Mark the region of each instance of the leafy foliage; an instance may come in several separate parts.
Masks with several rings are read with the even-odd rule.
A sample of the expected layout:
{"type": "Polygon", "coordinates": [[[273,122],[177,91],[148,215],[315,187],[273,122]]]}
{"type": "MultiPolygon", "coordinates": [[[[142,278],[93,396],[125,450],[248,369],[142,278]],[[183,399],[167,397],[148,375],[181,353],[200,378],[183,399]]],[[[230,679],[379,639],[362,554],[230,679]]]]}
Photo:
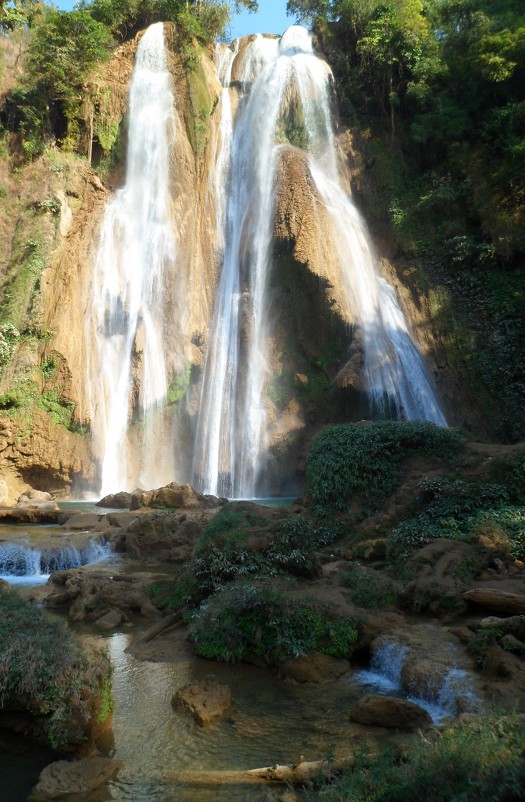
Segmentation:
{"type": "MultiPolygon", "coordinates": [[[[49,619],[41,609],[26,601],[14,590],[5,590],[0,593],[0,708],[5,710],[11,707],[26,709],[35,715],[45,717],[48,736],[52,745],[57,747],[66,743],[68,722],[75,709],[85,711],[94,695],[98,694],[102,678],[100,670],[107,676],[107,665],[93,663],[61,622],[49,619]]],[[[106,679],[106,698],[109,691],[106,679]]]]}
{"type": "Polygon", "coordinates": [[[480,799],[502,802],[525,799],[525,759],[523,753],[523,724],[519,715],[500,716],[498,712],[491,712],[436,733],[435,738],[416,736],[400,756],[396,749],[383,749],[375,756],[359,755],[354,770],[344,775],[329,786],[306,792],[306,802],[328,800],[332,802],[419,802],[423,799],[433,802],[440,800],[454,800],[458,802],[476,802],[480,799]]]}
{"type": "Polygon", "coordinates": [[[350,590],[348,596],[350,601],[354,604],[361,607],[369,609],[373,609],[385,607],[395,603],[398,595],[392,582],[374,571],[359,568],[349,571],[343,573],[340,580],[342,585],[350,590]]]}
{"type": "Polygon", "coordinates": [[[399,464],[403,458],[415,453],[419,453],[442,458],[449,458],[461,448],[461,437],[457,432],[441,428],[426,422],[410,422],[381,421],[371,423],[339,425],[326,427],[312,442],[307,465],[307,491],[316,513],[323,516],[358,506],[360,515],[368,514],[377,509],[396,487],[401,479],[399,464]]]}
{"type": "Polygon", "coordinates": [[[516,558],[522,559],[525,555],[525,506],[509,503],[511,491],[503,485],[482,483],[477,481],[467,482],[439,477],[423,479],[420,484],[421,495],[419,499],[422,509],[417,515],[404,521],[393,529],[389,537],[388,551],[390,560],[401,549],[423,545],[435,538],[446,538],[473,542],[477,542],[479,536],[488,533],[491,540],[516,558]]]}
{"type": "Polygon", "coordinates": [[[308,599],[288,599],[277,591],[254,585],[233,585],[218,595],[212,597],[193,614],[190,625],[190,637],[199,656],[220,661],[235,662],[241,660],[249,653],[255,654],[270,663],[274,663],[301,656],[312,650],[317,650],[330,655],[342,657],[350,655],[358,639],[355,622],[333,616],[328,609],[308,599]]]}

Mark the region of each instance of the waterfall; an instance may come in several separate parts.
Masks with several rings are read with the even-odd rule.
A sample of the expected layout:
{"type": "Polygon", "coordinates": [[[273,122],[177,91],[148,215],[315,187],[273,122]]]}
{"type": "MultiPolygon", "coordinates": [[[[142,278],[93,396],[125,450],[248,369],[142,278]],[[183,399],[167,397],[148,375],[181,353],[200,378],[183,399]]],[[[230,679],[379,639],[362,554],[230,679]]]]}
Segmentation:
{"type": "MultiPolygon", "coordinates": [[[[341,285],[361,339],[364,353],[364,371],[371,411],[381,417],[387,409],[406,420],[423,419],[447,425],[422,359],[410,335],[393,287],[377,273],[365,226],[341,182],[330,105],[333,78],[329,66],[315,55],[310,34],[300,26],[291,26],[279,40],[257,36],[245,50],[237,81],[241,88],[241,99],[233,127],[233,142],[221,139],[221,183],[228,188],[228,199],[223,218],[224,257],[211,326],[197,431],[192,481],[204,492],[233,497],[253,497],[257,494],[259,476],[267,453],[267,404],[265,397],[269,374],[267,340],[270,333],[267,287],[271,266],[271,249],[276,186],[283,125],[294,110],[302,129],[301,148],[306,152],[311,175],[330,221],[332,248],[338,257],[341,285]]],[[[223,93],[222,115],[231,127],[231,108],[223,93]]],[[[231,54],[221,77],[226,90],[231,77],[231,54]]]]}
{"type": "Polygon", "coordinates": [[[268,456],[271,404],[266,390],[271,376],[268,344],[273,334],[268,295],[276,198],[283,149],[292,143],[304,153],[319,206],[328,222],[326,247],[337,263],[341,307],[363,354],[363,373],[372,415],[427,420],[446,425],[423,361],[411,337],[394,288],[377,272],[366,229],[342,182],[331,114],[332,73],[328,65],[314,54],[310,33],[298,26],[291,26],[280,39],[256,35],[248,44],[216,47],[216,71],[222,86],[217,111],[217,137],[208,143],[207,159],[213,166],[203,187],[208,196],[203,208],[215,208],[212,265],[218,278],[200,389],[193,379],[191,401],[175,426],[172,399],[186,392],[192,364],[199,364],[187,343],[208,327],[189,286],[194,254],[187,245],[187,201],[174,196],[178,179],[170,184],[170,158],[178,126],[161,22],[147,28],[138,45],[129,93],[127,160],[125,182],[106,204],[93,265],[91,299],[86,320],[87,383],[95,453],[100,460],[100,494],[189,479],[175,440],[175,431],[193,451],[192,481],[202,492],[231,497],[254,497],[261,489],[260,477],[268,456]],[[195,427],[189,424],[201,392],[195,427]]]}
{"type": "Polygon", "coordinates": [[[147,28],[139,43],[129,91],[129,128],[125,184],[107,203],[93,269],[92,302],[87,319],[88,386],[96,453],[101,455],[101,494],[134,488],[138,483],[151,488],[172,480],[174,471],[172,443],[164,443],[154,419],[167,394],[168,384],[166,313],[164,306],[166,276],[176,267],[176,248],[171,219],[171,201],[169,187],[169,166],[170,148],[175,136],[175,121],[162,22],[147,28]],[[140,445],[131,448],[127,437],[132,415],[141,425],[140,445]]]}
{"type": "MultiPolygon", "coordinates": [[[[232,139],[222,138],[219,163],[223,164],[224,184],[228,189],[228,199],[222,222],[224,234],[224,256],[210,330],[210,340],[206,356],[202,394],[197,428],[194,463],[194,483],[205,492],[228,497],[254,495],[254,460],[245,460],[245,450],[254,448],[254,431],[260,432],[261,405],[259,400],[253,411],[254,418],[240,422],[238,400],[239,370],[241,338],[243,292],[241,274],[242,242],[250,238],[255,260],[266,260],[271,232],[271,215],[273,195],[272,173],[268,170],[269,184],[263,183],[264,160],[271,149],[273,126],[262,118],[256,104],[257,94],[253,88],[251,94],[242,98],[232,139]],[[247,229],[244,216],[249,208],[258,210],[247,229]],[[261,136],[254,136],[256,123],[261,136]]],[[[240,84],[245,89],[258,83],[267,63],[276,58],[277,41],[258,36],[247,47],[240,84]]],[[[231,116],[231,108],[223,93],[222,120],[231,116]]],[[[227,90],[231,77],[231,61],[229,68],[222,76],[227,90]]],[[[226,126],[221,121],[221,132],[226,126]]]]}

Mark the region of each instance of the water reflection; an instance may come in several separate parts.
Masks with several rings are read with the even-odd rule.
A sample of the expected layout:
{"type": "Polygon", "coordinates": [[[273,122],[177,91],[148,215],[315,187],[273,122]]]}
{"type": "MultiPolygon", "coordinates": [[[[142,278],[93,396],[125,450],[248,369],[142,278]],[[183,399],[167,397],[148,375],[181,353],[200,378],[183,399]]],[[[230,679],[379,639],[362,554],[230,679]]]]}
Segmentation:
{"type": "MultiPolygon", "coordinates": [[[[115,706],[113,725],[114,745],[110,755],[126,764],[117,780],[113,781],[96,802],[111,800],[142,802],[213,802],[252,802],[277,798],[273,791],[252,786],[196,787],[180,786],[171,778],[182,770],[248,769],[276,763],[298,760],[301,755],[307,760],[322,757],[337,744],[339,753],[348,753],[360,730],[349,722],[346,711],[361,692],[358,685],[345,679],[324,687],[300,687],[286,684],[270,671],[246,665],[224,666],[201,660],[178,663],[140,662],[125,651],[130,635],[117,633],[106,641],[114,668],[113,691],[115,706]],[[171,700],[176,691],[185,684],[205,678],[212,672],[222,682],[229,684],[232,689],[232,707],[226,720],[208,728],[202,728],[171,707],[171,700]]],[[[103,637],[88,638],[99,645],[103,637]]]]}

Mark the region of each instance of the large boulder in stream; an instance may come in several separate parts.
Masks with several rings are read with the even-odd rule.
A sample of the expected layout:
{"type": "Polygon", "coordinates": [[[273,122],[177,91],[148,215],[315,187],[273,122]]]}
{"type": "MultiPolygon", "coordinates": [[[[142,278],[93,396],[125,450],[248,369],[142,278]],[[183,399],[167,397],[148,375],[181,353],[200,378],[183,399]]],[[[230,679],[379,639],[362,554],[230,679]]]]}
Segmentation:
{"type": "Polygon", "coordinates": [[[29,796],[27,802],[50,802],[50,800],[66,800],[70,802],[85,800],[87,795],[103,786],[118,773],[123,764],[119,761],[99,756],[85,758],[77,761],[57,761],[45,767],[41,773],[38,782],[29,796]]]}
{"type": "Polygon", "coordinates": [[[103,508],[122,509],[130,509],[132,501],[132,494],[124,491],[122,491],[115,494],[109,494],[105,496],[96,503],[96,506],[103,508]]]}
{"type": "Polygon", "coordinates": [[[133,510],[147,507],[176,510],[181,509],[206,508],[213,508],[225,503],[225,499],[220,499],[214,496],[203,495],[199,493],[189,484],[178,484],[173,482],[163,487],[148,491],[133,491],[130,508],[133,510]]]}
{"type": "Polygon", "coordinates": [[[411,701],[394,697],[370,694],[363,697],[351,708],[349,716],[352,721],[368,726],[377,726],[389,728],[412,729],[431,724],[432,720],[427,711],[411,701]]]}
{"type": "Polygon", "coordinates": [[[231,705],[231,689],[227,686],[218,682],[213,675],[202,681],[189,684],[180,689],[173,698],[172,702],[173,706],[189,714],[202,726],[207,726],[224,718],[231,705]]]}

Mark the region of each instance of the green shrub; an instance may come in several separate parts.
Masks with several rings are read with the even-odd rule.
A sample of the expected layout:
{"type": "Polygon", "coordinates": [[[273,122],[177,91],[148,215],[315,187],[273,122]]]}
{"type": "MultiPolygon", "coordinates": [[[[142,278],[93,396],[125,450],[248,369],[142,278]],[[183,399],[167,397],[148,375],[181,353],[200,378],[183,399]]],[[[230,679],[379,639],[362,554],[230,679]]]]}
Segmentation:
{"type": "Polygon", "coordinates": [[[445,477],[423,478],[420,484],[420,503],[424,505],[422,510],[415,516],[404,521],[394,528],[389,536],[387,554],[391,562],[402,551],[423,545],[435,538],[440,538],[476,542],[484,529],[493,530],[501,546],[506,548],[511,556],[522,559],[525,555],[525,507],[508,503],[510,492],[504,485],[484,483],[477,481],[450,480],[445,477]]]}
{"type": "Polygon", "coordinates": [[[483,799],[492,802],[516,802],[525,799],[525,757],[523,751],[523,723],[518,715],[500,715],[486,712],[482,717],[469,720],[434,735],[430,740],[427,735],[414,737],[400,755],[398,749],[382,749],[375,756],[357,755],[355,768],[327,786],[306,792],[305,802],[399,802],[478,802],[483,799]]]}
{"type": "Polygon", "coordinates": [[[17,328],[12,324],[8,322],[0,324],[0,369],[6,365],[11,359],[14,353],[20,334],[17,328]]]}
{"type": "Polygon", "coordinates": [[[226,535],[239,530],[245,530],[248,528],[256,526],[264,527],[270,523],[270,519],[261,516],[259,511],[251,507],[251,505],[243,502],[229,502],[223,506],[207,525],[198,546],[198,551],[204,548],[209,542],[222,535],[226,535]]]}
{"type": "Polygon", "coordinates": [[[190,604],[193,598],[199,598],[199,594],[197,584],[194,575],[190,570],[186,569],[174,580],[168,580],[156,582],[148,586],[147,591],[155,606],[162,610],[166,609],[176,611],[190,604]]]}
{"type": "MultiPolygon", "coordinates": [[[[92,698],[100,693],[102,677],[107,675],[107,661],[98,665],[90,660],[80,644],[75,641],[62,622],[48,618],[42,610],[22,598],[13,590],[5,590],[0,593],[0,709],[24,709],[46,721],[45,728],[52,746],[56,748],[66,742],[68,722],[74,711],[88,711],[92,698]]],[[[105,695],[107,704],[108,690],[106,681],[105,695]]]]}
{"type": "Polygon", "coordinates": [[[358,640],[358,634],[355,622],[349,619],[337,619],[328,609],[307,598],[290,600],[278,591],[260,586],[243,584],[235,585],[212,597],[193,614],[190,624],[190,637],[199,656],[220,661],[233,662],[241,660],[248,654],[255,654],[271,664],[303,655],[312,650],[340,657],[349,656],[358,640]]]}
{"type": "Polygon", "coordinates": [[[345,572],[341,575],[340,582],[344,587],[349,588],[350,592],[348,596],[351,602],[356,605],[361,607],[371,609],[385,607],[396,603],[397,594],[394,586],[392,582],[373,571],[364,569],[359,569],[345,572]]]}
{"type": "Polygon", "coordinates": [[[401,479],[399,464],[402,459],[415,453],[442,458],[449,458],[461,448],[462,440],[457,432],[426,422],[381,421],[368,423],[329,426],[314,438],[308,457],[306,479],[306,488],[316,513],[323,516],[346,510],[352,505],[358,505],[361,517],[378,509],[387,497],[395,490],[401,479]]]}

